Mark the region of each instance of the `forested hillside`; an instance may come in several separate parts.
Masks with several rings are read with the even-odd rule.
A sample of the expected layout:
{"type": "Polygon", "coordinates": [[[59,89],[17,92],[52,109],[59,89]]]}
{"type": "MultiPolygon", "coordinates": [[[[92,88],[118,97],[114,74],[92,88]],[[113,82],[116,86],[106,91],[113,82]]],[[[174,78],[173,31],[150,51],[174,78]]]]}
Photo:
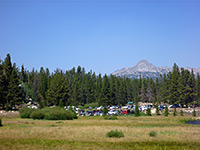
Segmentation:
{"type": "Polygon", "coordinates": [[[79,66],[68,71],[64,72],[58,69],[51,73],[48,68],[41,67],[39,71],[32,69],[32,71],[26,70],[23,65],[18,68],[15,63],[12,63],[9,53],[6,58],[0,61],[0,108],[9,110],[15,106],[26,102],[30,98],[41,106],[64,105],[74,105],[76,106],[96,102],[100,105],[125,105],[128,101],[143,102],[148,102],[159,103],[163,102],[171,104],[179,103],[182,105],[200,105],[200,78],[199,74],[195,77],[194,73],[179,67],[175,64],[174,64],[172,72],[162,75],[154,81],[152,78],[145,78],[133,79],[117,77],[112,75],[108,76],[99,74],[98,75],[91,71],[86,73],[85,69],[79,66]]]}

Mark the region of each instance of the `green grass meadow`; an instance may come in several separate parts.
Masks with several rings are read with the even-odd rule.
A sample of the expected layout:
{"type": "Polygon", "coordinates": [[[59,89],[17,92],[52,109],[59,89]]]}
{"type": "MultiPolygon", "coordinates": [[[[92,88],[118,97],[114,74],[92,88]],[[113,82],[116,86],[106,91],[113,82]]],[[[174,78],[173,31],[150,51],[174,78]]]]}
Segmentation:
{"type": "Polygon", "coordinates": [[[75,120],[60,120],[54,121],[44,120],[22,119],[18,117],[6,118],[2,118],[3,127],[0,127],[0,150],[34,149],[47,150],[55,149],[90,150],[123,150],[152,149],[150,150],[159,149],[169,150],[173,149],[176,150],[178,149],[183,150],[200,149],[200,125],[193,125],[185,124],[185,120],[191,119],[193,116],[167,116],[169,117],[161,116],[143,116],[139,117],[127,116],[119,116],[117,120],[105,120],[104,117],[80,117],[75,120]],[[124,132],[124,137],[118,138],[109,138],[105,135],[112,130],[116,130],[124,132]],[[156,136],[148,136],[151,131],[157,132],[156,136]]]}

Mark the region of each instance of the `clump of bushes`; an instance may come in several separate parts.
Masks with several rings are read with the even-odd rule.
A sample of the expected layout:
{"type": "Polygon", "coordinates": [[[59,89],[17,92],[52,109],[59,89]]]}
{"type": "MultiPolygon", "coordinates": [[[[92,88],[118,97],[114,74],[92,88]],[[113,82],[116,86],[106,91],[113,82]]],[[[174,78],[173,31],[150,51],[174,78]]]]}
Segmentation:
{"type": "Polygon", "coordinates": [[[2,120],[0,118],[0,126],[4,126],[2,124],[2,120]]]}
{"type": "Polygon", "coordinates": [[[105,116],[105,118],[103,119],[108,120],[118,120],[117,116],[112,115],[110,116],[105,116]]]}
{"type": "Polygon", "coordinates": [[[119,138],[124,137],[124,133],[122,131],[114,130],[109,131],[111,132],[107,132],[106,137],[113,138],[114,137],[115,138],[119,138]]]}
{"type": "Polygon", "coordinates": [[[37,110],[33,108],[23,107],[19,109],[20,117],[23,118],[31,118],[31,114],[35,111],[37,110]]]}
{"type": "Polygon", "coordinates": [[[156,137],[157,133],[158,132],[152,131],[150,131],[149,134],[150,137],[156,137]]]}
{"type": "Polygon", "coordinates": [[[30,117],[33,119],[44,119],[45,114],[42,110],[38,109],[40,110],[37,110],[33,112],[32,113],[30,117]]]}
{"type": "Polygon", "coordinates": [[[78,118],[75,112],[71,110],[65,110],[64,108],[60,107],[55,107],[51,108],[49,107],[45,107],[47,108],[39,109],[34,109],[34,110],[33,112],[31,108],[22,108],[22,110],[20,110],[20,117],[23,118],[41,119],[50,120],[71,120],[76,119],[78,118]],[[28,114],[25,113],[27,112],[28,114]]]}

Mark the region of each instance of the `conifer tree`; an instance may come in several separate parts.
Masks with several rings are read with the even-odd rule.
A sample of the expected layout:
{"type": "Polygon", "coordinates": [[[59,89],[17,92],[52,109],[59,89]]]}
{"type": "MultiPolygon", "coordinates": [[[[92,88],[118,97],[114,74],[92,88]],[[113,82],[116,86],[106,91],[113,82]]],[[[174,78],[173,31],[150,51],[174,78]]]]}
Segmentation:
{"type": "Polygon", "coordinates": [[[156,114],[159,115],[160,115],[159,110],[158,103],[156,106],[156,114]]]}
{"type": "Polygon", "coordinates": [[[150,81],[148,84],[146,97],[148,102],[151,103],[153,102],[154,97],[153,96],[154,94],[152,89],[151,86],[150,81]]]}
{"type": "Polygon", "coordinates": [[[184,116],[183,111],[181,108],[180,115],[180,116],[184,116]]]}
{"type": "Polygon", "coordinates": [[[168,107],[166,107],[165,110],[164,115],[167,116],[169,115],[168,107]]]}
{"type": "Polygon", "coordinates": [[[59,73],[58,73],[54,75],[51,81],[49,89],[47,91],[47,98],[49,105],[57,105],[58,107],[59,102],[62,101],[65,106],[68,100],[68,88],[65,81],[64,76],[63,76],[59,73]]]}
{"type": "Polygon", "coordinates": [[[170,86],[169,91],[170,89],[169,100],[170,104],[176,104],[180,103],[180,95],[181,97],[180,88],[180,72],[178,66],[175,64],[174,63],[173,70],[173,71],[171,75],[170,86]]]}
{"type": "Polygon", "coordinates": [[[196,117],[196,113],[195,108],[192,113],[193,117],[196,117]]]}
{"type": "Polygon", "coordinates": [[[146,114],[149,116],[151,116],[151,109],[149,108],[147,108],[146,114]]]}
{"type": "Polygon", "coordinates": [[[147,101],[145,89],[144,84],[142,84],[142,87],[140,97],[141,102],[146,102],[147,101]]]}
{"type": "Polygon", "coordinates": [[[0,106],[1,104],[4,110],[5,102],[6,104],[5,97],[5,89],[6,89],[5,85],[6,79],[4,73],[2,62],[0,59],[0,106]]]}
{"type": "Polygon", "coordinates": [[[15,68],[13,68],[10,78],[8,86],[8,91],[6,97],[8,101],[6,102],[10,105],[6,107],[8,107],[12,108],[13,107],[16,105],[21,104],[22,102],[22,93],[20,85],[19,87],[20,83],[15,68]]]}
{"type": "Polygon", "coordinates": [[[140,116],[140,112],[137,104],[135,107],[135,113],[134,111],[135,117],[136,117],[140,116]]]}
{"type": "Polygon", "coordinates": [[[110,85],[109,80],[106,74],[103,79],[105,79],[103,81],[103,85],[101,90],[100,99],[100,103],[99,101],[100,105],[106,106],[110,104],[110,85]]]}
{"type": "Polygon", "coordinates": [[[196,91],[196,95],[195,100],[197,104],[197,106],[200,106],[200,77],[199,73],[197,73],[196,82],[195,89],[196,91]]]}
{"type": "Polygon", "coordinates": [[[176,116],[177,115],[176,110],[176,106],[174,107],[173,116],[176,116]]]}

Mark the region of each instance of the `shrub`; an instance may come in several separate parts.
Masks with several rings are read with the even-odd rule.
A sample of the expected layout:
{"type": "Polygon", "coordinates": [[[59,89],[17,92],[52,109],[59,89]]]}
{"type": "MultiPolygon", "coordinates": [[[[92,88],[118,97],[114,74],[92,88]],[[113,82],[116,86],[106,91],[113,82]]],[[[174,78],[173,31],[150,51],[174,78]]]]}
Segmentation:
{"type": "Polygon", "coordinates": [[[112,116],[107,116],[103,119],[108,120],[118,120],[117,116],[111,115],[112,116]]]}
{"type": "Polygon", "coordinates": [[[32,111],[31,118],[34,119],[44,119],[45,114],[42,110],[38,109],[40,110],[37,110],[33,112],[32,111]]]}
{"type": "Polygon", "coordinates": [[[73,110],[68,110],[68,112],[73,118],[74,119],[78,119],[78,117],[75,111],[73,110]]]}
{"type": "Polygon", "coordinates": [[[114,130],[109,131],[111,132],[107,132],[106,137],[113,138],[111,137],[121,138],[119,137],[124,137],[124,133],[122,131],[114,130]]]}
{"type": "Polygon", "coordinates": [[[36,109],[25,107],[23,107],[19,109],[20,117],[23,118],[30,118],[32,113],[32,112],[36,111],[36,109]]]}
{"type": "Polygon", "coordinates": [[[24,107],[19,110],[20,114],[20,117],[23,118],[41,119],[52,120],[71,120],[76,119],[78,118],[75,112],[71,110],[65,110],[64,108],[58,107],[54,107],[52,108],[48,107],[41,109],[33,109],[25,107],[24,107]]]}
{"type": "Polygon", "coordinates": [[[0,126],[4,126],[2,124],[2,120],[0,118],[0,126]]]}
{"type": "Polygon", "coordinates": [[[146,112],[147,116],[151,116],[151,112],[150,107],[149,109],[148,107],[146,112]]]}
{"type": "Polygon", "coordinates": [[[166,107],[165,110],[164,115],[167,116],[169,115],[168,107],[166,107]]]}
{"type": "Polygon", "coordinates": [[[157,133],[158,132],[152,131],[150,131],[149,134],[149,136],[154,137],[156,137],[157,133]]]}
{"type": "Polygon", "coordinates": [[[49,120],[73,120],[73,115],[71,111],[68,111],[63,108],[57,107],[53,107],[55,108],[50,108],[45,110],[45,112],[44,119],[49,120]]]}
{"type": "Polygon", "coordinates": [[[196,113],[195,108],[192,113],[193,116],[196,117],[196,113]]]}
{"type": "Polygon", "coordinates": [[[180,115],[180,116],[184,116],[183,111],[181,108],[180,115]]]}
{"type": "Polygon", "coordinates": [[[140,116],[140,112],[137,104],[135,107],[135,113],[134,113],[136,117],[140,116]]]}

